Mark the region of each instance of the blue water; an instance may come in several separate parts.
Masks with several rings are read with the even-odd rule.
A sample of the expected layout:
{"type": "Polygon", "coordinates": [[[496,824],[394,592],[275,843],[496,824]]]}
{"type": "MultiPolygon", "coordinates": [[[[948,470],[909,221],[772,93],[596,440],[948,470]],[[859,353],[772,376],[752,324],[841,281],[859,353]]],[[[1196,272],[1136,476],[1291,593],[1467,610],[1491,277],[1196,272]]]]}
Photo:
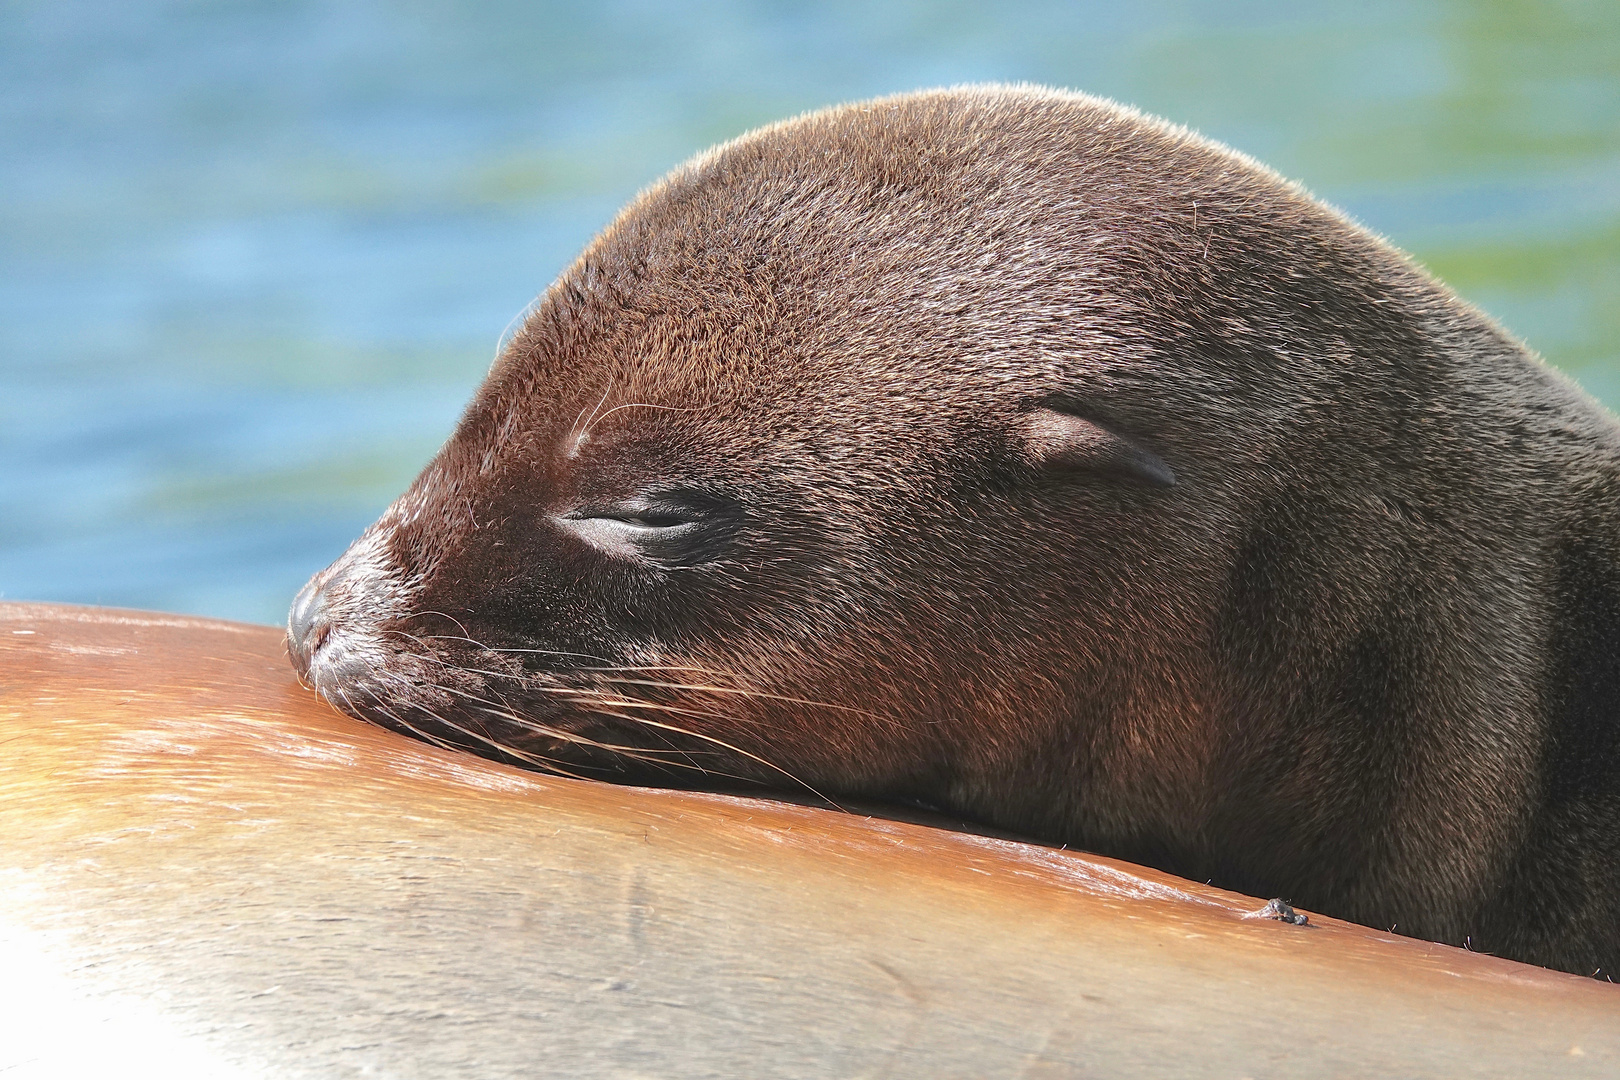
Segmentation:
{"type": "Polygon", "coordinates": [[[306,576],[335,557],[412,477],[448,433],[510,322],[629,196],[688,155],[757,124],[838,100],[965,80],[1029,80],[1099,92],[1194,126],[1278,167],[1417,255],[1611,405],[1620,405],[1620,3],[1603,2],[1197,3],[692,3],[507,4],[0,2],[0,596],[150,607],[275,622],[306,576]]]}

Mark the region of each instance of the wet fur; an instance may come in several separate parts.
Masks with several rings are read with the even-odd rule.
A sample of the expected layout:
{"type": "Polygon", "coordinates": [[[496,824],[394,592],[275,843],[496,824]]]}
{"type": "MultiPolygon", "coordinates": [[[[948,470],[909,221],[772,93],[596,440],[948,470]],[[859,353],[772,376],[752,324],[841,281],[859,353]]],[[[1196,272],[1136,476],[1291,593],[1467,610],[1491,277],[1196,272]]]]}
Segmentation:
{"type": "Polygon", "coordinates": [[[1389,247],[1258,164],[1179,129],[1093,98],[991,86],[906,96],[821,112],[748,135],[702,156],[638,198],[551,288],[497,363],[449,444],[360,543],[387,565],[358,574],[341,561],[317,579],[341,669],[316,660],[309,678],[343,708],[428,738],[578,775],[705,786],[741,782],[923,801],[1017,830],[1399,932],[1588,974],[1620,967],[1620,440],[1614,420],[1497,327],[1389,247]],[[662,486],[712,492],[727,517],[680,558],[604,552],[557,522],[662,486]]]}

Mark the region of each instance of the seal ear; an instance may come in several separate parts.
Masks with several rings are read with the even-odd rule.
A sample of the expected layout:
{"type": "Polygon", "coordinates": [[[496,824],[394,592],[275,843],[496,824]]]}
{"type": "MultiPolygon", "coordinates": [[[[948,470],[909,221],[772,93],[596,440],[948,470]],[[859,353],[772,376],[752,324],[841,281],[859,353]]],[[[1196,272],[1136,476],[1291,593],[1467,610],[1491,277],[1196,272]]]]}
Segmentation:
{"type": "Polygon", "coordinates": [[[1050,407],[1038,407],[1020,416],[1015,432],[1015,439],[1026,461],[1038,469],[1064,472],[1081,470],[1123,476],[1158,487],[1175,485],[1175,474],[1163,460],[1126,437],[1078,415],[1050,407]]]}

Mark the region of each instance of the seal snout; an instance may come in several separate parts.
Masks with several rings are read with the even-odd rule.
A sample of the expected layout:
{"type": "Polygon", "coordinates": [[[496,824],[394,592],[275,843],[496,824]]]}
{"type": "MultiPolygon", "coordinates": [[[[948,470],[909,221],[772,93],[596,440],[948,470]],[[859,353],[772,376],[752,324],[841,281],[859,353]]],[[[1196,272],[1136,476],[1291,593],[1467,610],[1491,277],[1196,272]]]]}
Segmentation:
{"type": "Polygon", "coordinates": [[[362,684],[384,664],[385,657],[375,625],[385,611],[385,602],[380,596],[379,582],[386,581],[369,560],[370,547],[348,553],[309,581],[297,595],[289,611],[287,626],[288,654],[300,679],[334,704],[344,708],[359,695],[364,696],[362,684]]]}
{"type": "Polygon", "coordinates": [[[308,678],[314,656],[330,634],[330,625],[323,590],[318,576],[306,583],[293,602],[288,617],[288,651],[300,678],[308,678]]]}

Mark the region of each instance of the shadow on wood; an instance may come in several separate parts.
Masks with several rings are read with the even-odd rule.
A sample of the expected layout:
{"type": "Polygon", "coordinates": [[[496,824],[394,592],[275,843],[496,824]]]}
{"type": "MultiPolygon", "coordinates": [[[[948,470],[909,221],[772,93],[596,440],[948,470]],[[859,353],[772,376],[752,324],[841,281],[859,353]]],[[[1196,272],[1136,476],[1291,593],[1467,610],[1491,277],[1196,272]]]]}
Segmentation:
{"type": "Polygon", "coordinates": [[[294,682],[276,629],[146,613],[0,603],[0,1072],[9,1078],[86,1075],[240,1076],[573,1077],[1613,1076],[1620,1067],[1620,988],[1313,916],[1306,928],[1245,916],[1263,903],[1094,856],[802,806],[723,796],[624,788],[539,776],[412,742],[338,714],[294,682]]]}

